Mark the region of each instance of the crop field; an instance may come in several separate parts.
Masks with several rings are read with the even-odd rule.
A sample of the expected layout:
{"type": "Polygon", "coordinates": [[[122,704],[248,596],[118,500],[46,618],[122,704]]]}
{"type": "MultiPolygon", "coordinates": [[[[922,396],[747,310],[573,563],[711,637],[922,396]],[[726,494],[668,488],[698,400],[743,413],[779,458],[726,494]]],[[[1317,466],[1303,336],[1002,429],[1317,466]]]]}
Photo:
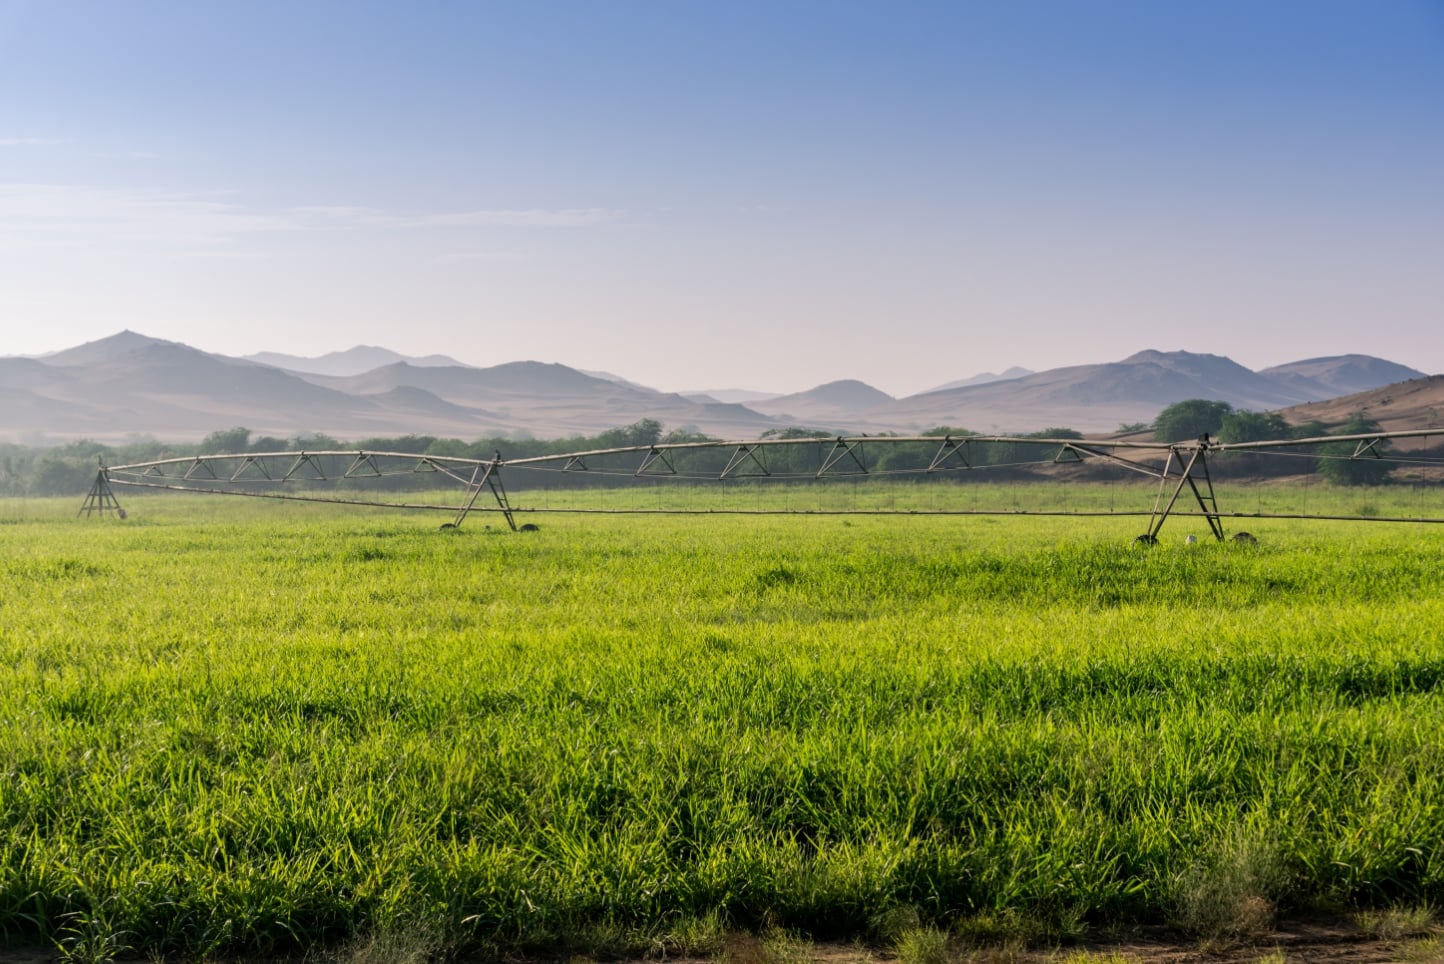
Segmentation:
{"type": "MultiPolygon", "coordinates": [[[[1200,519],[1171,519],[1157,548],[1135,547],[1139,518],[538,515],[541,532],[511,534],[491,515],[443,532],[432,515],[197,496],[129,497],[129,519],[76,519],[77,500],[0,501],[0,924],[10,940],[52,942],[77,961],[143,951],[198,956],[303,951],[366,935],[398,935],[464,953],[699,947],[721,928],[782,928],[822,938],[885,940],[900,920],[957,934],[1062,937],[1132,923],[1171,923],[1187,934],[1231,934],[1273,917],[1444,900],[1444,525],[1248,521],[1260,544],[1212,543],[1200,519]]],[[[1444,491],[1314,489],[1310,511],[1444,515],[1444,491]]],[[[933,510],[985,490],[901,486],[850,497],[933,510]]],[[[643,509],[660,495],[551,493],[557,505],[643,509]]],[[[1148,508],[1102,485],[1071,490],[1072,506],[1148,508]]],[[[738,507],[777,505],[849,496],[841,487],[826,495],[736,493],[738,507]]],[[[1027,509],[1044,487],[990,493],[1027,509]]],[[[1234,495],[1245,511],[1283,494],[1234,495]]]]}

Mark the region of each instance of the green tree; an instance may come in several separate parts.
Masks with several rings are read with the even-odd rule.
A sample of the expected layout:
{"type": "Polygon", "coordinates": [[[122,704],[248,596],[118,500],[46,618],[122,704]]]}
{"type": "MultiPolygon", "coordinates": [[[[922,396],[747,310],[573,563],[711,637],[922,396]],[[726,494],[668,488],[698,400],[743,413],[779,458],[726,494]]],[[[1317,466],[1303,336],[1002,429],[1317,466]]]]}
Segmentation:
{"type": "Polygon", "coordinates": [[[87,491],[95,479],[98,467],[94,460],[75,457],[59,457],[52,455],[44,455],[35,462],[29,481],[30,495],[79,495],[87,491]]]}
{"type": "Polygon", "coordinates": [[[148,435],[132,435],[119,447],[111,448],[106,458],[107,463],[128,463],[153,460],[170,455],[172,446],[148,435]]]}
{"type": "MultiPolygon", "coordinates": [[[[1318,469],[1320,475],[1336,484],[1352,486],[1381,484],[1386,481],[1393,465],[1383,459],[1387,442],[1362,443],[1351,441],[1323,446],[1318,469]]],[[[1363,435],[1382,431],[1380,424],[1363,413],[1355,413],[1333,435],[1363,435]]]]}
{"type": "Polygon", "coordinates": [[[317,451],[335,450],[350,448],[347,444],[323,432],[315,432],[308,434],[298,434],[291,439],[291,444],[296,448],[304,450],[317,451]]]}
{"type": "Polygon", "coordinates": [[[1189,399],[1172,404],[1159,413],[1154,423],[1154,436],[1157,441],[1170,442],[1189,441],[1204,435],[1218,434],[1224,418],[1233,408],[1228,402],[1200,399],[1189,399]]]}
{"type": "Polygon", "coordinates": [[[439,442],[438,437],[412,434],[398,437],[374,437],[359,440],[353,443],[355,448],[359,449],[421,454],[433,452],[433,447],[439,442]]]}
{"type": "Polygon", "coordinates": [[[663,427],[659,421],[649,418],[644,418],[625,427],[609,430],[596,436],[594,444],[599,448],[618,448],[651,445],[657,444],[661,437],[663,427]]]}
{"type": "Polygon", "coordinates": [[[473,457],[473,447],[459,439],[450,438],[446,439],[438,438],[429,443],[425,449],[424,454],[435,456],[468,457],[473,457]]]}
{"type": "Polygon", "coordinates": [[[713,437],[696,431],[694,427],[674,428],[661,438],[661,442],[668,444],[676,444],[711,441],[716,441],[713,437]]]}
{"type": "Polygon", "coordinates": [[[212,432],[202,440],[199,450],[200,454],[242,454],[248,451],[251,432],[248,428],[236,427],[231,429],[212,432]]]}
{"type": "MultiPolygon", "coordinates": [[[[1239,409],[1225,414],[1218,431],[1221,440],[1230,443],[1244,443],[1286,439],[1292,436],[1292,428],[1280,414],[1239,409]]],[[[1225,457],[1228,470],[1234,474],[1270,475],[1288,471],[1295,467],[1297,463],[1287,459],[1271,458],[1269,453],[1253,451],[1228,452],[1225,457]]]]}
{"type": "Polygon", "coordinates": [[[1244,409],[1229,411],[1223,416],[1218,431],[1219,438],[1226,442],[1248,442],[1286,439],[1290,436],[1291,428],[1283,416],[1275,412],[1256,412],[1244,409]]]}

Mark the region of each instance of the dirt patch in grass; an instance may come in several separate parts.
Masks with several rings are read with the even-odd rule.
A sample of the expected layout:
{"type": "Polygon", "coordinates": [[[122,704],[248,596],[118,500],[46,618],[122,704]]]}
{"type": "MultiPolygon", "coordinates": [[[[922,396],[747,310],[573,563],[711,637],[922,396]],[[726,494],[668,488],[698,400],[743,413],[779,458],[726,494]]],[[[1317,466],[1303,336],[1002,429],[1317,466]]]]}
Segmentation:
{"type": "MultiPolygon", "coordinates": [[[[1272,931],[1249,940],[1199,940],[1162,928],[1145,928],[1113,940],[1087,940],[1063,946],[1026,946],[1019,942],[984,944],[948,940],[945,950],[932,943],[922,959],[906,941],[894,946],[875,946],[862,943],[814,942],[793,934],[783,937],[730,933],[722,939],[716,953],[709,956],[657,954],[632,959],[571,954],[558,957],[505,958],[505,964],[590,964],[595,961],[616,964],[797,964],[1099,964],[1341,964],[1400,962],[1407,964],[1444,964],[1444,931],[1437,927],[1400,937],[1382,938],[1367,920],[1335,919],[1284,923],[1272,931]]],[[[60,950],[44,947],[0,947],[0,964],[68,964],[60,950]]],[[[219,959],[213,964],[302,964],[330,958],[323,952],[292,961],[271,959],[219,959]]],[[[399,956],[392,961],[385,953],[371,956],[366,964],[416,964],[399,956]]],[[[168,958],[137,952],[124,960],[159,962],[168,958]]]]}
{"type": "MultiPolygon", "coordinates": [[[[937,964],[941,960],[954,964],[1287,964],[1301,962],[1325,964],[1375,964],[1379,962],[1412,962],[1416,964],[1444,964],[1444,939],[1437,930],[1394,939],[1381,938],[1350,919],[1285,923],[1248,941],[1200,940],[1161,928],[1147,929],[1113,940],[1088,940],[1064,946],[1025,946],[1020,943],[978,944],[950,941],[943,957],[929,944],[927,956],[912,961],[907,944],[892,947],[804,941],[796,938],[782,943],[750,935],[728,935],[719,954],[712,957],[667,957],[672,964],[874,964],[937,964]]],[[[575,957],[568,964],[581,964],[575,957]]]]}

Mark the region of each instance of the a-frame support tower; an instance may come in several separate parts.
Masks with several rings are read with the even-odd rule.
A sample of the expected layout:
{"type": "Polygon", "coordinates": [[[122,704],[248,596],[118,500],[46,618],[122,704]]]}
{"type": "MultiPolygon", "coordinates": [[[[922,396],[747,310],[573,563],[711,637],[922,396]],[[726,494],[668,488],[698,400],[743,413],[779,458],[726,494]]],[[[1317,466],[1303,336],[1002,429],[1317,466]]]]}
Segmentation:
{"type": "Polygon", "coordinates": [[[1143,544],[1155,544],[1160,530],[1172,511],[1185,486],[1190,489],[1216,540],[1223,542],[1225,535],[1207,464],[1206,452],[1211,446],[1209,438],[1205,433],[1194,446],[1173,446],[1160,476],[1160,485],[1148,531],[1134,540],[1143,544]],[[1176,462],[1180,467],[1176,485],[1165,504],[1164,499],[1176,462]]]}
{"type": "Polygon", "coordinates": [[[94,512],[103,515],[113,512],[121,519],[126,519],[126,512],[120,505],[111,488],[103,462],[98,470],[93,484],[78,514],[88,517],[94,512]]]}

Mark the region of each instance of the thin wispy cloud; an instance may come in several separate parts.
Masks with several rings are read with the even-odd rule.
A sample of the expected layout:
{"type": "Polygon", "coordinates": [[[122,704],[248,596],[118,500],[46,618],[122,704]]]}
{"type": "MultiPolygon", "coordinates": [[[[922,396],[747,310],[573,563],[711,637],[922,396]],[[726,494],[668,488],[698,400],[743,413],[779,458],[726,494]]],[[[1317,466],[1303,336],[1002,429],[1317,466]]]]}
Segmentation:
{"type": "Polygon", "coordinates": [[[381,210],[362,206],[330,205],[316,205],[290,208],[291,214],[311,226],[336,229],[342,229],[361,226],[393,226],[400,223],[400,219],[381,210]]]}
{"type": "Polygon", "coordinates": [[[26,247],[140,245],[210,246],[258,233],[297,230],[295,220],[282,216],[251,212],[236,204],[205,197],[65,185],[23,184],[0,184],[0,245],[12,250],[26,247]]]}
{"type": "Polygon", "coordinates": [[[418,226],[483,226],[546,227],[584,227],[598,224],[619,218],[620,212],[599,208],[571,208],[555,210],[536,209],[514,210],[483,210],[426,216],[413,221],[418,226]]]}
{"type": "Polygon", "coordinates": [[[211,249],[265,234],[371,230],[406,231],[495,227],[512,228],[582,228],[620,217],[620,212],[597,208],[474,210],[417,215],[399,214],[364,206],[309,206],[267,211],[246,206],[229,195],[197,195],[56,184],[0,184],[0,245],[7,250],[64,246],[100,247],[115,244],[211,249]]]}
{"type": "MultiPolygon", "coordinates": [[[[75,146],[78,142],[73,138],[68,137],[0,136],[0,148],[13,148],[59,146],[75,146]]],[[[158,159],[161,155],[150,151],[132,150],[101,150],[88,154],[92,157],[103,159],[116,159],[147,160],[158,159]]]]}
{"type": "Polygon", "coordinates": [[[434,263],[445,266],[465,265],[487,263],[513,263],[523,260],[522,256],[514,252],[496,251],[460,251],[441,255],[436,258],[434,263]]]}
{"type": "Polygon", "coordinates": [[[622,218],[623,212],[603,208],[521,209],[485,209],[415,215],[396,214],[373,208],[350,206],[309,206],[293,210],[296,215],[328,224],[333,227],[356,226],[393,227],[398,228],[469,227],[571,228],[592,226],[622,218]]]}

